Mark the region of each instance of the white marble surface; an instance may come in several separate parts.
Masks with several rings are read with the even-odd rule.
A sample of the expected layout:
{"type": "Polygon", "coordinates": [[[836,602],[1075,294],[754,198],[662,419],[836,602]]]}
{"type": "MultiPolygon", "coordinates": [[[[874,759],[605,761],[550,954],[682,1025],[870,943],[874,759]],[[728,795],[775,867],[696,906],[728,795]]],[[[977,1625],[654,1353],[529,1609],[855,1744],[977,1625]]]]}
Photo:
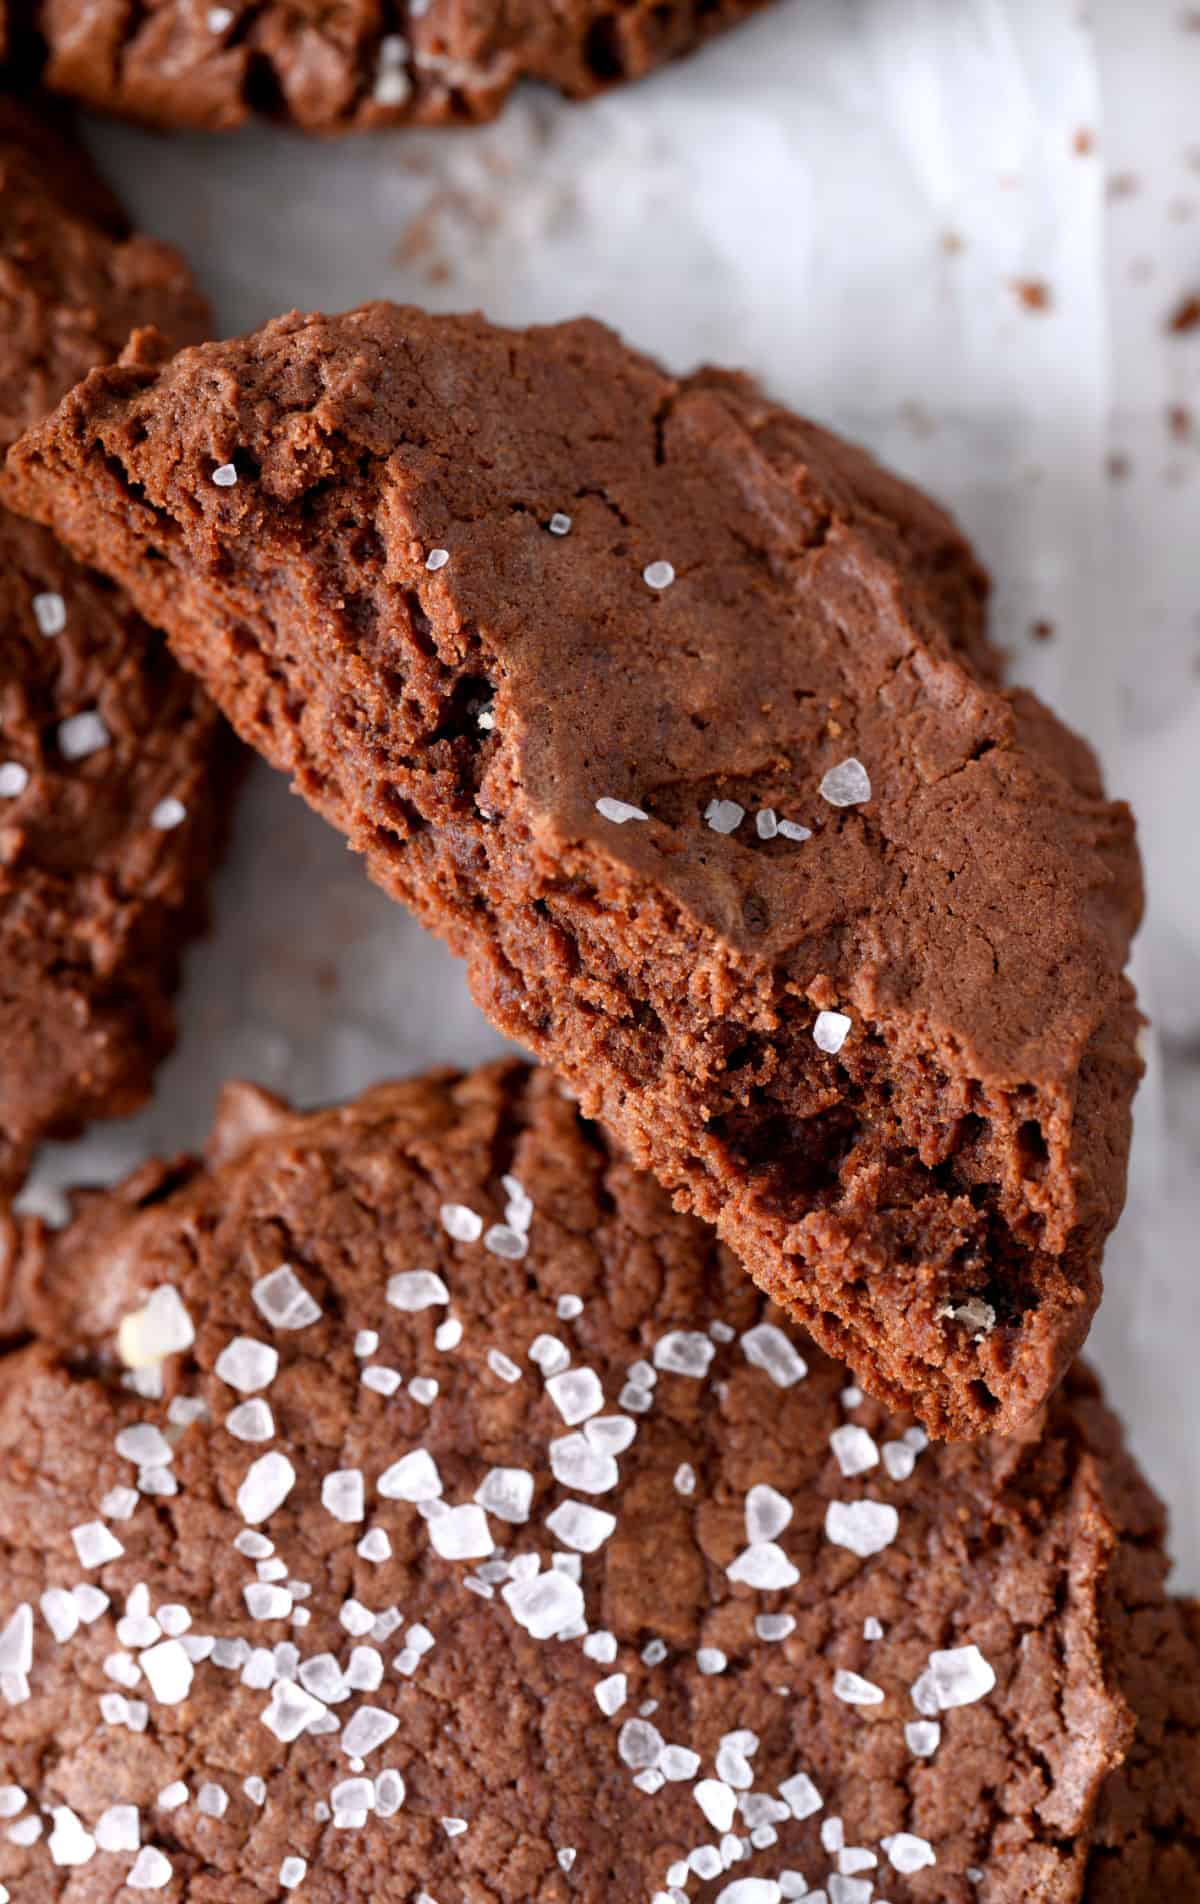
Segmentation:
{"type": "MultiPolygon", "coordinates": [[[[1164,320],[1200,275],[1199,34],[1183,30],[1175,0],[781,0],[748,28],[641,87],[580,110],[526,94],[494,129],[316,145],[264,130],[227,140],[157,138],[98,125],[93,142],[144,223],[186,246],[230,330],[292,305],[338,308],[380,294],[522,322],[592,311],[681,368],[703,358],[747,364],[779,394],[860,437],[953,503],[996,572],[998,629],[1018,668],[1098,740],[1117,788],[1138,797],[1155,896],[1138,963],[1160,1029],[1141,1106],[1131,1205],[1109,1255],[1109,1294],[1092,1346],[1174,1517],[1178,1584],[1200,1589],[1200,1440],[1195,1370],[1199,1347],[1200,885],[1196,846],[1200,565],[1195,539],[1196,448],[1170,435],[1166,416],[1200,381],[1200,336],[1168,337],[1164,320]],[[1049,308],[1029,311],[1015,286],[1044,284],[1049,308]],[[1130,459],[1124,482],[1106,473],[1114,451],[1130,459]],[[1110,196],[1111,174],[1132,173],[1136,188],[1110,196]],[[1049,641],[1031,639],[1034,620],[1054,624],[1049,641]]],[[[201,1136],[220,1077],[246,1073],[312,1102],[435,1059],[470,1060],[497,1048],[449,958],[367,885],[356,861],[263,771],[243,807],[233,860],[218,893],[218,930],[191,958],[180,1046],[149,1112],[47,1157],[42,1182],[111,1174],[151,1146],[177,1147],[201,1136]]]]}

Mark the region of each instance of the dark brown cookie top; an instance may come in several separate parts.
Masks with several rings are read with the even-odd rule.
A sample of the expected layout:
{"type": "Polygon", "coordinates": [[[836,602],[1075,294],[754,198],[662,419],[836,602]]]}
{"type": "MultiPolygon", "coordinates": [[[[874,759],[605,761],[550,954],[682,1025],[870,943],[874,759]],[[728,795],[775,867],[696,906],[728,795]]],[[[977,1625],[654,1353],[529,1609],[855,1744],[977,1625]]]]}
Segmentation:
{"type": "Polygon", "coordinates": [[[17,11],[38,35],[47,55],[42,82],[53,90],[156,125],[235,127],[257,110],[320,133],[405,124],[443,125],[494,118],[519,80],[536,79],[575,99],[642,76],[748,16],[763,0],[634,0],[614,10],[597,0],[565,0],[551,9],[535,0],[363,0],[336,9],[305,7],[301,12],[279,0],[207,5],[195,0],[158,0],[134,14],[121,0],[94,0],[82,14],[76,0],[17,0],[17,11]]]}
{"type": "Polygon", "coordinates": [[[130,588],[236,723],[366,853],[373,873],[471,958],[474,992],[501,1028],[559,1067],[640,1162],[721,1231],[765,1287],[886,1400],[916,1407],[936,1434],[978,1434],[1028,1418],[1069,1364],[1099,1298],[1101,1245],[1123,1202],[1137,1017],[1121,969],[1141,898],[1129,811],[1106,800],[1089,750],[1026,692],[1002,690],[984,628],[986,580],[945,512],[853,448],[768,401],[745,379],[708,371],[678,381],[590,321],[520,332],[376,304],[341,318],[287,316],[248,338],[96,374],[9,458],[10,493],[130,588]]]}
{"type": "Polygon", "coordinates": [[[706,1227],[681,1216],[585,1122],[549,1074],[511,1065],[376,1088],[351,1106],[300,1117],[244,1086],[228,1093],[205,1164],[149,1165],[120,1190],[90,1198],[61,1235],[27,1226],[22,1271],[42,1342],[7,1362],[0,1409],[0,1879],[22,1903],[114,1897],[123,1885],[161,1887],[164,1898],[248,1904],[296,1885],[313,1900],[705,1900],[765,1904],[805,1895],[839,1904],[1131,1898],[1127,1874],[1170,1871],[1178,1899],[1199,1896],[1200,1681],[1181,1615],[1163,1597],[1162,1517],[1086,1372],[1075,1372],[1038,1431],[1021,1440],[942,1449],[868,1400],[768,1307],[706,1227]]]}
{"type": "MultiPolygon", "coordinates": [[[[0,1104],[0,1200],[18,1186],[38,1137],[70,1130],[92,1115],[129,1111],[140,1102],[173,1030],[169,995],[181,940],[203,916],[203,883],[223,825],[232,749],[213,706],[117,589],[77,565],[47,532],[0,509],[0,1104]]],[[[208,312],[177,253],[151,239],[132,235],[83,154],[21,105],[0,101],[0,440],[7,443],[92,366],[119,353],[133,327],[153,323],[179,344],[203,336],[208,312]]],[[[0,1229],[0,1335],[6,1328],[6,1235],[0,1229]]]]}

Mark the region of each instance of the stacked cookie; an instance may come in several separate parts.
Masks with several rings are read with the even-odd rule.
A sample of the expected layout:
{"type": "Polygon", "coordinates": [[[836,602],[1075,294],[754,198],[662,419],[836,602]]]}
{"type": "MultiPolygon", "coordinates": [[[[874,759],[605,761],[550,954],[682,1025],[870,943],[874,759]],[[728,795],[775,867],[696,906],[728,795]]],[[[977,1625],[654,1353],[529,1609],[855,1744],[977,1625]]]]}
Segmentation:
{"type": "MultiPolygon", "coordinates": [[[[64,982],[51,931],[28,928],[50,876],[93,961],[116,932],[87,909],[115,892],[134,913],[119,978],[156,1026],[219,827],[223,734],[207,698],[365,855],[369,872],[463,955],[481,1008],[542,1060],[379,1086],[349,1106],[303,1113],[244,1085],[226,1091],[205,1158],[147,1164],[116,1189],[78,1198],[66,1228],[9,1219],[0,1420],[0,1901],[166,1898],[625,1904],[939,1904],[1200,1899],[1200,1628],[1167,1593],[1163,1515],[1076,1353],[1099,1299],[1101,1250],[1122,1203],[1139,1020],[1122,970],[1141,899],[1130,815],[1107,799],[1089,750],[1028,693],[1006,687],[986,632],[987,581],[949,517],[852,448],[722,372],[675,379],[592,322],[521,332],[389,306],[277,321],[245,340],[179,349],[198,317],[177,262],[61,192],[30,136],[19,155],[55,206],[28,235],[0,197],[34,340],[71,338],[71,356],[25,383],[2,493],[40,562],[106,610],[75,613],[67,585],[15,592],[0,695],[5,791],[2,1105],[14,1188],[36,1136],[128,1101],[115,1089],[28,1116],[30,1051],[85,1049],[35,987],[64,982]],[[93,749],[63,735],[90,713],[93,749]]],[[[132,1040],[146,1070],[165,1035],[132,1040]]]]}

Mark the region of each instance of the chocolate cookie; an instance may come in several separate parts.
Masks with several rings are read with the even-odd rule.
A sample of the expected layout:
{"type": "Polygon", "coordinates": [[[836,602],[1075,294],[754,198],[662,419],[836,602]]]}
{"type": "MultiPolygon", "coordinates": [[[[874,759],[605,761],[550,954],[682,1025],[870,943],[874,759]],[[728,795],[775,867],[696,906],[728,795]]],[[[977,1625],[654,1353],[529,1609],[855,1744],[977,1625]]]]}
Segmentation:
{"type": "MultiPolygon", "coordinates": [[[[170,997],[182,943],[202,922],[204,884],[222,829],[233,744],[213,706],[117,589],[79,568],[48,532],[0,508],[0,1202],[18,1186],[40,1137],[70,1133],[91,1117],[128,1112],[140,1102],[174,1033],[170,997]]],[[[179,344],[203,335],[208,314],[177,254],[159,243],[127,234],[118,208],[77,150],[11,100],[0,102],[0,443],[6,445],[94,364],[118,354],[134,326],[153,323],[179,344]]],[[[7,1325],[5,1239],[0,1233],[0,1335],[7,1325]]]]}
{"type": "Polygon", "coordinates": [[[1183,1614],[1164,1597],[1163,1518],[1087,1373],[1077,1369],[1026,1438],[941,1448],[869,1399],[769,1307],[707,1228],[682,1216],[581,1117],[551,1075],[512,1065],[376,1088],[348,1107],[302,1116],[243,1086],[228,1093],[206,1163],[150,1166],[54,1236],[29,1225],[23,1269],[43,1342],[8,1360],[0,1395],[0,1880],[21,1904],[124,1896],[123,1885],[195,1904],[249,1904],[296,1889],[312,1901],[695,1904],[868,1904],[1200,1899],[1200,1662],[1183,1614]]]}
{"type": "Polygon", "coordinates": [[[579,0],[549,8],[539,0],[363,0],[338,8],[290,5],[284,0],[209,6],[194,0],[155,0],[134,12],[121,0],[97,0],[82,9],[76,0],[15,0],[44,49],[43,84],[92,105],[159,125],[222,129],[239,125],[257,110],[320,134],[404,124],[443,125],[492,119],[521,79],[538,80],[577,100],[640,77],[750,15],[763,0],[637,0],[615,7],[600,0],[579,0]]]}
{"type": "Polygon", "coordinates": [[[376,304],[341,318],[287,316],[246,339],[96,373],[10,456],[9,494],[126,586],[239,728],[366,856],[373,875],[469,958],[474,995],[500,1028],[552,1062],[683,1205],[715,1223],[761,1285],[891,1405],[911,1405],[935,1434],[963,1438],[1026,1421],[1063,1374],[1099,1301],[1101,1246],[1123,1202],[1138,1015],[1122,967],[1141,897],[1129,811],[1106,800],[1091,753],[1026,692],[1001,690],[984,629],[986,580],[948,517],[856,450],[772,404],[746,380],[710,371],[677,382],[589,321],[522,333],[376,304]]]}

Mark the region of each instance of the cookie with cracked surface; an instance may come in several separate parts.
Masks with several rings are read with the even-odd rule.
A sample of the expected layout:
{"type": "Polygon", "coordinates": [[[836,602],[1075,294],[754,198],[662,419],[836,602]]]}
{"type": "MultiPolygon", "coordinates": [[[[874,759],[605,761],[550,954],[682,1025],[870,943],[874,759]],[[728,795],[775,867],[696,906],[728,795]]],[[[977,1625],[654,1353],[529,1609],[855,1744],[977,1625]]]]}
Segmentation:
{"type": "Polygon", "coordinates": [[[23,1904],[115,1896],[125,1884],[193,1904],[249,1904],[295,1885],[316,1904],[359,1899],[634,1904],[655,1896],[775,1904],[788,1897],[899,1904],[1200,1898],[1200,1674],[1193,1637],[1164,1593],[1163,1516],[1086,1371],[1073,1370],[1039,1427],[1019,1440],[940,1446],[869,1399],[767,1304],[706,1226],[682,1215],[581,1116],[551,1074],[512,1064],[377,1087],[347,1106],[300,1116],[245,1086],[228,1092],[206,1162],[150,1165],[55,1235],[27,1223],[22,1268],[41,1341],[7,1361],[0,1396],[0,1879],[23,1904]]]}
{"type": "Polygon", "coordinates": [[[284,4],[284,0],[209,6],[190,0],[155,0],[133,12],[120,0],[95,0],[82,10],[77,0],[18,0],[24,19],[44,47],[43,84],[88,104],[156,125],[228,129],[261,112],[319,134],[409,124],[432,126],[478,122],[494,118],[519,80],[536,80],[577,100],[642,77],[751,15],[765,0],[634,0],[619,7],[583,0],[548,8],[538,0],[429,0],[423,4],[393,5],[390,0],[354,0],[337,8],[284,4]]]}
{"type": "MultiPolygon", "coordinates": [[[[171,994],[182,944],[203,922],[205,879],[222,833],[234,745],[214,706],[119,590],[79,567],[47,531],[0,508],[0,1202],[18,1187],[40,1138],[69,1134],[92,1117],[132,1111],[148,1092],[154,1066],[173,1040],[171,994]]],[[[118,208],[78,150],[23,106],[0,100],[0,443],[6,445],[94,365],[119,353],[133,327],[154,324],[177,345],[204,335],[208,313],[177,253],[153,240],[129,234],[118,208]]],[[[18,1321],[7,1300],[9,1231],[0,1232],[0,1334],[18,1321]]]]}
{"type": "Polygon", "coordinates": [[[127,587],[238,727],[365,854],[372,874],[468,958],[474,995],[500,1028],[554,1065],[683,1204],[715,1223],[763,1287],[891,1406],[912,1406],[936,1435],[966,1438],[1027,1420],[1062,1376],[1099,1301],[1101,1247],[1123,1201],[1138,1016],[1122,968],[1141,898],[1130,813],[1106,799],[1090,752],[1027,692],[1002,690],[984,631],[985,579],[950,519],[859,451],[773,404],[745,379],[708,371],[677,381],[590,321],[520,332],[378,304],[339,318],[287,316],[246,339],[96,373],[9,457],[9,493],[127,587]]]}

